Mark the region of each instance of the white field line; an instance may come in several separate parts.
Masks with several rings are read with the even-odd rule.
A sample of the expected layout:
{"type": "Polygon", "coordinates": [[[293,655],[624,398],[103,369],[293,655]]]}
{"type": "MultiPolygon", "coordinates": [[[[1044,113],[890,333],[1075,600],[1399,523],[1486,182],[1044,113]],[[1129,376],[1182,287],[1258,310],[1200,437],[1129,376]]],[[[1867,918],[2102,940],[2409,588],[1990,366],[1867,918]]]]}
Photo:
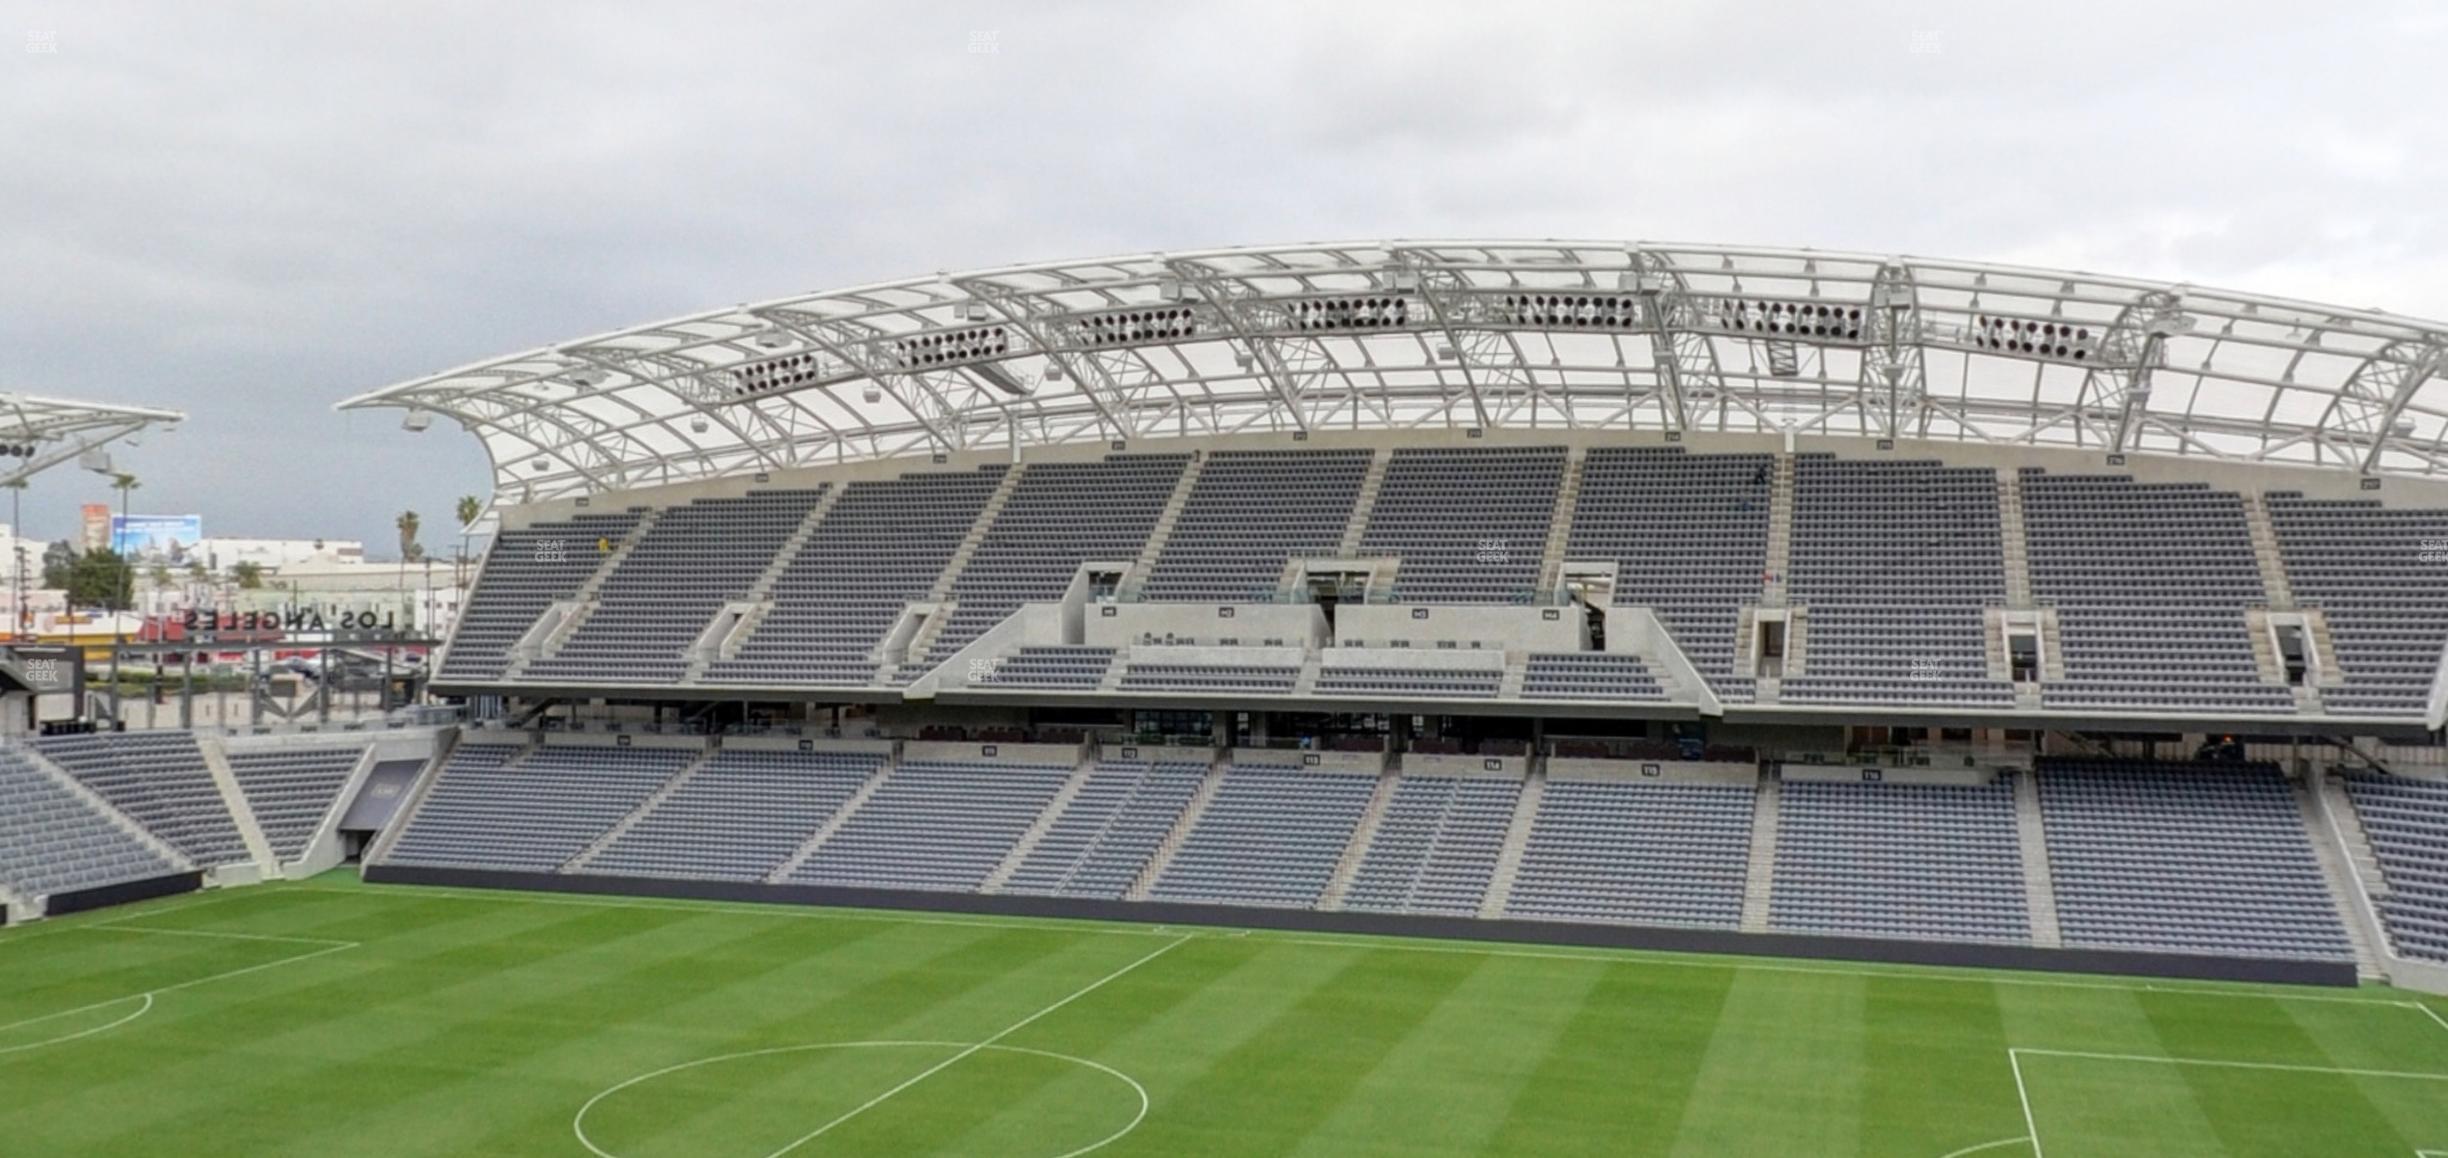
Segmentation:
{"type": "Polygon", "coordinates": [[[0,1048],[0,1055],[71,1040],[123,1025],[151,1010],[158,996],[301,962],[360,947],[359,942],[186,930],[144,928],[118,923],[98,923],[63,927],[69,930],[206,937],[256,941],[316,944],[324,946],[316,950],[68,1009],[31,1017],[0,1026],[0,1034],[27,1026],[139,1000],[144,1004],[137,1012],[108,1024],[60,1038],[14,1047],[0,1048]]]}
{"type": "Polygon", "coordinates": [[[2045,1158],[2041,1144],[2024,1075],[2020,1063],[2020,1054],[2015,1050],[2009,1049],[2009,1058],[2022,1111],[2027,1128],[2027,1137],[2035,1158],[2045,1158]]]}
{"type": "MultiPolygon", "coordinates": [[[[2448,1030],[2448,1018],[2443,1018],[2439,1012],[2427,1003],[2417,1001],[2405,1002],[2405,1004],[2423,1013],[2432,1021],[2437,1024],[2444,1030],[2448,1030]]],[[[2448,1154],[2441,1157],[2448,1158],[2448,1154]]]]}
{"type": "MultiPolygon", "coordinates": [[[[2008,1050],[2035,1158],[2044,1158],[2020,1061],[2026,1056],[2167,1066],[2183,1066],[2273,1072],[2338,1075],[2356,1077],[2448,1083],[2448,1074],[2228,1060],[2027,1048],[2015,1047],[2008,1050]]],[[[2434,1158],[2435,1152],[2418,1151],[2415,1158],[2434,1158]]],[[[2437,1158],[2448,1158],[2448,1154],[2440,1154],[2437,1158]]]]}
{"type": "Polygon", "coordinates": [[[2023,1048],[2010,1048],[2010,1058],[2018,1060],[2025,1056],[2172,1066],[2184,1066],[2282,1072],[2324,1074],[2419,1081],[2448,1082],[2448,1073],[2439,1073],[2317,1066],[2297,1064],[2197,1058],[2178,1058],[2147,1055],[2023,1048]]]}
{"type": "Polygon", "coordinates": [[[1942,1158],[1964,1158],[1969,1155],[2012,1146],[2022,1146],[2030,1143],[2031,1139],[2025,1135],[1979,1144],[1961,1149],[1942,1156],[1942,1158]]]}
{"type": "Polygon", "coordinates": [[[1456,945],[1407,943],[1399,938],[1364,939],[1285,935],[1276,931],[1214,927],[1189,935],[1172,926],[1132,926],[1125,922],[1090,920],[1079,924],[1039,923],[837,910],[811,906],[726,904],[721,902],[636,902],[538,896],[511,890],[461,890],[447,886],[387,885],[368,890],[301,885],[293,891],[411,899],[430,897],[499,903],[712,913],[788,918],[1034,930],[1063,927],[1110,935],[1246,937],[1277,943],[1350,949],[1442,953],[1520,959],[1575,961],[1603,964],[1634,962],[1680,968],[1749,970],[1793,974],[1901,979],[2114,992],[2148,992],[2194,996],[2353,1004],[2385,1008],[2412,1004],[2401,1000],[2324,993],[2104,981],[2084,981],[1984,974],[1975,969],[1959,972],[1805,966],[1734,954],[1688,955],[1629,950],[1579,952],[1456,945]]]}
{"type": "Polygon", "coordinates": [[[1193,939],[1189,936],[1182,936],[1022,1019],[991,1036],[968,1047],[841,1115],[773,1152],[766,1158],[779,1158],[915,1085],[1103,987],[1193,939]]]}

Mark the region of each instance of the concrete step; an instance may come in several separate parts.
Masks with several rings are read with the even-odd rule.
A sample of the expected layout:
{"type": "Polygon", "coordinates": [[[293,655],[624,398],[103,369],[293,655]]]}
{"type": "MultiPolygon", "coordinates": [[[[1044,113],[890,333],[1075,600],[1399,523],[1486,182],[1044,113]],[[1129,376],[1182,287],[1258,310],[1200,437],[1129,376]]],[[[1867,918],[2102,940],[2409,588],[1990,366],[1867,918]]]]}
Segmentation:
{"type": "Polygon", "coordinates": [[[2026,894],[2027,909],[2034,945],[2053,949],[2062,945],[2062,933],[2054,896],[2052,863],[2047,844],[2036,774],[2017,774],[2014,788],[2019,842],[2026,894]]]}
{"type": "Polygon", "coordinates": [[[1070,806],[1091,775],[1098,761],[1094,755],[1083,758],[1022,837],[979,887],[980,893],[998,893],[1038,845],[1060,817],[1070,806]]]}
{"type": "Polygon", "coordinates": [[[1354,831],[1318,904],[1319,909],[1329,911],[1341,910],[1344,898],[1382,823],[1387,806],[1397,787],[1400,777],[1398,773],[1388,772],[1381,775],[1368,806],[1354,831]]]}
{"type": "Polygon", "coordinates": [[[897,767],[897,760],[887,760],[878,766],[877,770],[779,866],[766,879],[766,883],[783,883],[798,868],[853,815],[868,801],[897,767]]]}
{"type": "Polygon", "coordinates": [[[1220,786],[1226,765],[1224,757],[1219,756],[1200,785],[1190,802],[1160,845],[1157,852],[1126,894],[1127,900],[1144,901],[1177,854],[1182,844],[1212,802],[1220,786]]]}
{"type": "Polygon", "coordinates": [[[1508,904],[1543,797],[1547,780],[1543,769],[1534,769],[1525,780],[1479,915],[1483,920],[1502,917],[1508,904]]]}
{"type": "Polygon", "coordinates": [[[647,816],[651,814],[691,779],[712,760],[716,750],[709,748],[684,766],[652,794],[619,820],[614,826],[562,865],[558,871],[562,873],[577,873],[647,816]]]}
{"type": "Polygon", "coordinates": [[[1744,932],[1764,932],[1768,930],[1781,809],[1781,781],[1763,775],[1755,792],[1755,810],[1740,927],[1744,932]]]}

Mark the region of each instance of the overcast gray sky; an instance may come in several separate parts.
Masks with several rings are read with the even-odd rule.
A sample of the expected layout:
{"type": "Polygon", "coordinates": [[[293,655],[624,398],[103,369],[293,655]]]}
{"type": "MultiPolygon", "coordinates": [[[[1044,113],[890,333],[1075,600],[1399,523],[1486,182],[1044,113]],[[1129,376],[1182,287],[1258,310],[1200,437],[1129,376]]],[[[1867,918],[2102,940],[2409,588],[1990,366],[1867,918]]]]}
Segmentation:
{"type": "MultiPolygon", "coordinates": [[[[447,424],[412,438],[390,413],[332,414],[334,399],[469,360],[723,304],[928,271],[1162,248],[1372,237],[1594,237],[1804,245],[2032,263],[2174,279],[2448,318],[2447,3],[1781,4],[988,4],[0,3],[0,388],[186,408],[186,427],[118,456],[144,480],[139,509],[204,515],[208,534],[356,537],[393,552],[392,515],[415,507],[442,548],[453,496],[487,487],[481,451],[447,424]]],[[[98,477],[66,468],[38,479],[27,501],[30,534],[70,534],[75,504],[112,497],[98,477]]]]}

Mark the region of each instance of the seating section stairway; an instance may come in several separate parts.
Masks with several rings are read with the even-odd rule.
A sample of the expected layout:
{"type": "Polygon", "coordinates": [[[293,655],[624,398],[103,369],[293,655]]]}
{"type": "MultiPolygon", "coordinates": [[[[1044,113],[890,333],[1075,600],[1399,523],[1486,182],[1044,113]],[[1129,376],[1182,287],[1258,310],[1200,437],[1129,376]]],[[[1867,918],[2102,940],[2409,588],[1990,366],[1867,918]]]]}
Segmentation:
{"type": "Polygon", "coordinates": [[[1512,891],[1507,917],[1736,928],[1740,923],[1754,807],[1755,786],[1620,780],[1549,779],[1512,891]]]}
{"type": "Polygon", "coordinates": [[[303,855],[365,751],[357,745],[244,747],[233,744],[226,749],[228,763],[265,838],[280,861],[287,863],[303,855]]]}
{"type": "Polygon", "coordinates": [[[1073,773],[1073,766],[955,760],[907,760],[891,770],[853,813],[788,876],[792,883],[853,887],[962,891],[977,891],[1028,831],[1073,773]]]}
{"type": "Polygon", "coordinates": [[[688,669],[685,653],[727,603],[743,599],[783,545],[825,495],[823,490],[752,491],[744,496],[702,499],[665,510],[627,556],[617,562],[577,629],[556,650],[526,666],[523,675],[529,680],[586,683],[672,683],[688,669]]]}
{"type": "Polygon", "coordinates": [[[157,849],[146,844],[12,746],[0,745],[0,884],[23,896],[34,898],[161,877],[181,870],[157,849]]]}
{"type": "Polygon", "coordinates": [[[1141,875],[1196,794],[1210,767],[1204,762],[1100,760],[1077,793],[1002,887],[1004,893],[1122,899],[1141,875]]]}
{"type": "Polygon", "coordinates": [[[1418,603],[1528,603],[1536,590],[1545,542],[1568,461],[1565,447],[1404,448],[1392,453],[1361,544],[1362,557],[1397,555],[1402,561],[1393,590],[1395,601],[1418,603]]]}
{"type": "Polygon", "coordinates": [[[202,868],[247,862],[251,855],[192,733],[177,731],[135,731],[51,736],[38,739],[33,744],[47,758],[202,868]]]}
{"type": "Polygon", "coordinates": [[[483,560],[479,573],[443,656],[439,678],[481,680],[501,678],[510,666],[509,651],[553,603],[574,598],[597,570],[611,546],[624,540],[639,523],[640,509],[611,514],[591,514],[499,532],[483,560]]]}
{"type": "Polygon", "coordinates": [[[528,749],[517,746],[462,743],[457,747],[386,857],[389,864],[554,872],[627,816],[700,754],[692,749],[548,744],[528,749]]]}
{"type": "Polygon", "coordinates": [[[2386,892],[2375,903],[2399,956],[2448,963],[2448,783],[2377,774],[2354,774],[2345,785],[2386,884],[2386,892]]]}
{"type": "Polygon", "coordinates": [[[2351,961],[2352,948],[2293,790],[2275,765],[2252,763],[2188,763],[2044,757],[2039,784],[2063,941],[2068,946],[2351,961]]]}
{"type": "Polygon", "coordinates": [[[1306,770],[1295,766],[1238,762],[1225,770],[1215,795],[1148,894],[1154,900],[1302,908],[1313,907],[1321,899],[1378,786],[1377,777],[1306,770]]]}
{"type": "Polygon", "coordinates": [[[1399,779],[1357,872],[1341,903],[1344,909],[1473,917],[1480,911],[1497,866],[1523,783],[1515,778],[1404,775],[1399,779]]]}
{"type": "Polygon", "coordinates": [[[703,678],[710,683],[779,683],[834,686],[870,684],[877,676],[875,652],[909,603],[924,601],[1001,481],[1005,468],[999,465],[971,471],[917,472],[891,479],[851,482],[771,585],[773,605],[733,656],[710,663],[703,678]]]}
{"type": "Polygon", "coordinates": [[[887,759],[883,754],[727,748],[719,750],[685,782],[583,865],[592,874],[748,881],[762,881],[850,797],[887,759]]]}
{"type": "Polygon", "coordinates": [[[2140,483],[2122,475],[2053,475],[2027,467],[2019,478],[2034,597],[2055,604],[2066,678],[2044,686],[2043,703],[2051,709],[2267,714],[2292,712],[2297,704],[2289,688],[2262,682],[2245,611],[2268,603],[2242,499],[2202,484],[2140,483]]]}
{"type": "Polygon", "coordinates": [[[1798,457],[1789,599],[1807,607],[1810,654],[1803,673],[1782,679],[1778,702],[1833,704],[1884,703],[1953,707],[2012,706],[2013,686],[1988,676],[1983,608],[2006,599],[1999,521],[1999,482],[1993,469],[1949,467],[1934,461],[1846,460],[1825,453],[1798,457]]]}
{"type": "Polygon", "coordinates": [[[1265,451],[1217,451],[1208,456],[1171,533],[1141,589],[1149,601],[1271,602],[1288,560],[1335,554],[1372,459],[1369,450],[1269,450],[1265,451]]]}
{"type": "Polygon", "coordinates": [[[2331,712],[2344,715],[2421,717],[2444,647],[2448,647],[2448,510],[2390,508],[2365,500],[2313,500],[2292,492],[2272,492],[2265,499],[2295,599],[2321,609],[2337,654],[2320,657],[2343,673],[2343,685],[2324,688],[2320,696],[2331,712]]]}
{"type": "Polygon", "coordinates": [[[1687,454],[1680,446],[1657,447],[1598,447],[1588,454],[1564,558],[1570,561],[1617,563],[1614,605],[1650,607],[1719,697],[1745,702],[1752,697],[1752,680],[1737,674],[1736,633],[1743,607],[1761,602],[1777,458],[1767,454],[1687,454]]]}

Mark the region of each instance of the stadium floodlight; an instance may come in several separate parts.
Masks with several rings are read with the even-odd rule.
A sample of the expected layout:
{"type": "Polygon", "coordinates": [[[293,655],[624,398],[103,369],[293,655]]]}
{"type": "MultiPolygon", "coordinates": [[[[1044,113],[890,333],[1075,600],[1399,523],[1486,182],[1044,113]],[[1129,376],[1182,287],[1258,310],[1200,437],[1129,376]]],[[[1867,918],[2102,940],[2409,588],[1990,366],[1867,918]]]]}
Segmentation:
{"type": "Polygon", "coordinates": [[[710,429],[710,424],[706,418],[701,415],[692,419],[689,427],[693,433],[704,434],[710,429]]]}
{"type": "Polygon", "coordinates": [[[873,404],[881,403],[883,396],[883,391],[878,387],[871,384],[863,389],[862,394],[863,399],[866,403],[873,404]]]}
{"type": "Polygon", "coordinates": [[[404,417],[401,424],[403,429],[412,433],[423,433],[431,427],[432,415],[427,411],[412,409],[404,417]]]}
{"type": "Polygon", "coordinates": [[[80,468],[99,474],[107,474],[113,472],[113,461],[108,451],[96,448],[86,451],[79,455],[78,460],[80,468]]]}
{"type": "Polygon", "coordinates": [[[768,326],[756,332],[751,343],[762,349],[775,350],[790,348],[796,343],[791,335],[778,327],[768,326]]]}
{"type": "Polygon", "coordinates": [[[1063,380],[1065,375],[1062,365],[1058,362],[1049,362],[1043,376],[1045,380],[1050,382],[1063,380]]]}

